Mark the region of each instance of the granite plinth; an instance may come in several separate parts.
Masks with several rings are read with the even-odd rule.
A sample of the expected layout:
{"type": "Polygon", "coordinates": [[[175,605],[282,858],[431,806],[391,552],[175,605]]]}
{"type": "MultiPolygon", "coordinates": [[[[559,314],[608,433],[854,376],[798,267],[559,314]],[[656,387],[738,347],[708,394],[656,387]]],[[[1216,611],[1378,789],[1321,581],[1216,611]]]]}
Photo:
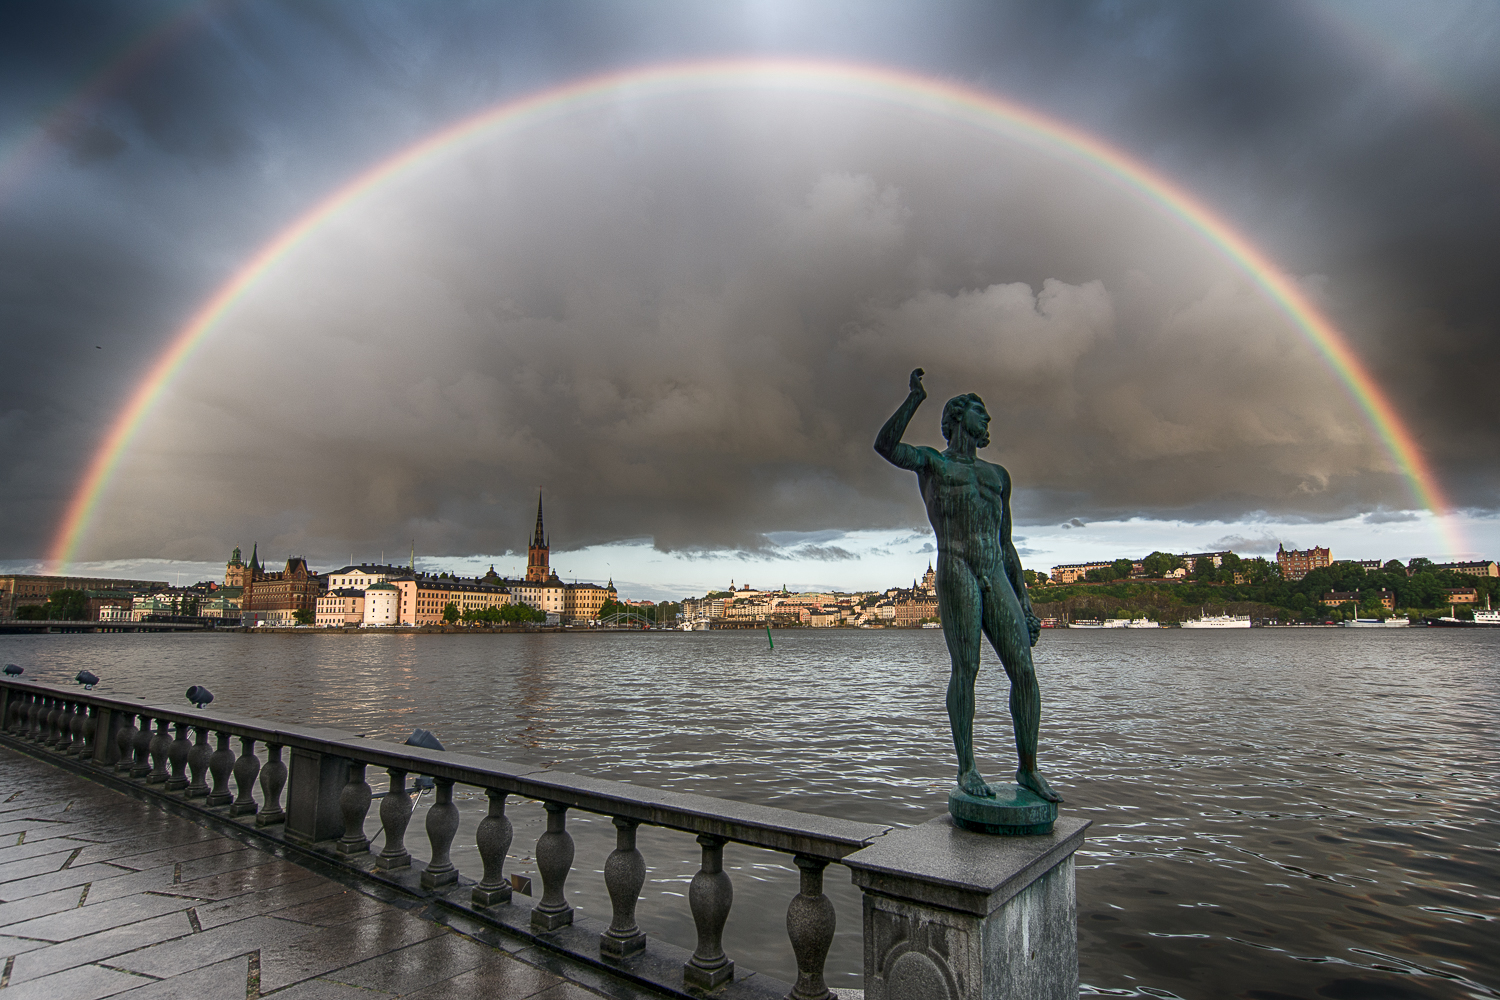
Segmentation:
{"type": "Polygon", "coordinates": [[[946,814],[923,825],[892,833],[844,860],[863,893],[865,1000],[1076,1000],[1078,989],[1076,899],[1073,854],[1083,842],[1087,821],[1062,817],[1051,833],[1033,836],[993,836],[963,829],[946,814]]]}
{"type": "Polygon", "coordinates": [[[948,810],[956,824],[969,831],[993,835],[1016,836],[1031,836],[1051,833],[1058,814],[1057,805],[1042,798],[1030,790],[1014,784],[991,785],[995,794],[991,797],[974,796],[955,786],[949,793],[948,810]]]}

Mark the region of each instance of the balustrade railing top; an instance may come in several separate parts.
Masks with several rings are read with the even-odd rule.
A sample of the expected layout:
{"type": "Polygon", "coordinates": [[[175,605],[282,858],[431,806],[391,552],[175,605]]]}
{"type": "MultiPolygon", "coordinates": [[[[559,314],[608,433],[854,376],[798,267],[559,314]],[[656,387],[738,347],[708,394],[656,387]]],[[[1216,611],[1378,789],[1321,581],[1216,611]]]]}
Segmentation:
{"type": "Polygon", "coordinates": [[[410,773],[434,779],[435,799],[424,820],[432,855],[413,885],[515,928],[512,888],[502,870],[514,832],[504,807],[510,793],[542,802],[548,823],[533,851],[544,894],[525,914],[525,933],[686,996],[734,985],[734,996],[762,996],[770,980],[761,988],[737,982],[721,941],[734,894],[722,859],[728,841],[792,854],[802,885],[787,912],[787,929],[797,961],[798,981],[786,996],[795,1000],[831,1000],[822,973],[834,930],[833,905],[823,893],[823,869],[887,835],[892,827],[570,774],[520,763],[378,741],[335,729],[288,725],[198,709],[149,704],[44,683],[0,678],[0,730],[11,740],[34,744],[119,774],[165,798],[194,800],[260,827],[282,825],[281,839],[355,864],[371,875],[400,881],[401,872],[415,867],[403,843],[413,808],[406,781],[410,773]],[[652,960],[634,916],[646,869],[635,839],[641,823],[693,833],[702,849],[702,867],[692,880],[688,896],[698,934],[697,948],[668,976],[660,971],[664,945],[652,960]],[[618,842],[603,871],[613,910],[612,921],[583,945],[564,891],[575,853],[565,816],[570,807],[612,817],[618,842]],[[479,883],[464,883],[449,853],[460,823],[452,789],[456,783],[486,789],[490,807],[475,836],[485,873],[479,883]],[[372,860],[364,826],[374,796],[365,776],[371,766],[389,773],[389,789],[379,807],[384,849],[372,860]],[[270,754],[264,765],[256,753],[257,742],[270,754]],[[459,890],[468,889],[467,902],[454,902],[459,890]]]}
{"type": "MultiPolygon", "coordinates": [[[[456,752],[434,750],[372,740],[342,730],[294,725],[240,717],[207,710],[148,704],[38,682],[0,679],[0,689],[38,694],[52,699],[150,718],[165,733],[168,726],[200,727],[222,734],[340,758],[383,769],[403,771],[457,783],[501,791],[579,809],[794,854],[806,854],[834,862],[866,846],[893,827],[817,815],[696,794],[655,789],[620,781],[593,778],[531,765],[456,752]]],[[[171,745],[170,737],[162,736],[162,747],[171,745]]]]}

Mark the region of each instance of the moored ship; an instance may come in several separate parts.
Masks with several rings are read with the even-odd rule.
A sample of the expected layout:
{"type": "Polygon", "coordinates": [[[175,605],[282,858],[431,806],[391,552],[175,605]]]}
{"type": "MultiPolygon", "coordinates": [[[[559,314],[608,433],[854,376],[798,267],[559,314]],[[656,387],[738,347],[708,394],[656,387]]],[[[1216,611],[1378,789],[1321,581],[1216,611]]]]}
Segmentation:
{"type": "Polygon", "coordinates": [[[1380,628],[1407,627],[1411,624],[1409,618],[1405,616],[1400,616],[1383,619],[1357,619],[1342,621],[1338,624],[1342,627],[1361,628],[1380,628]]]}
{"type": "Polygon", "coordinates": [[[1224,615],[1211,616],[1203,615],[1198,618],[1182,622],[1181,628],[1208,629],[1251,628],[1251,620],[1249,616],[1224,615]]]}

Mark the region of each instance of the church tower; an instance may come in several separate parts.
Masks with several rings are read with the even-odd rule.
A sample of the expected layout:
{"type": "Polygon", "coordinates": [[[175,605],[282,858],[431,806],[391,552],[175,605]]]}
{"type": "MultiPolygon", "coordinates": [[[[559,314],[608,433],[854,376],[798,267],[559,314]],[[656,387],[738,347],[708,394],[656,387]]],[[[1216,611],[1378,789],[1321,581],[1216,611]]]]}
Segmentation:
{"type": "Polygon", "coordinates": [[[533,536],[528,549],[528,563],[525,580],[543,582],[547,580],[550,574],[549,561],[549,546],[544,530],[543,520],[542,499],[539,493],[537,518],[533,536]]]}

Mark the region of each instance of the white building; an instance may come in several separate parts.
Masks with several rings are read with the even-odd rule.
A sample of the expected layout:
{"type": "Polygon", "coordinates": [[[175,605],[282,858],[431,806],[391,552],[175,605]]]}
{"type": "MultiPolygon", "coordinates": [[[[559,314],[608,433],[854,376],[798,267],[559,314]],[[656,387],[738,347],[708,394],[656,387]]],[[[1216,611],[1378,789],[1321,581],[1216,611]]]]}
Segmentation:
{"type": "Polygon", "coordinates": [[[393,584],[382,582],[375,582],[364,589],[363,625],[368,626],[378,626],[399,625],[401,621],[401,591],[393,584]]]}

